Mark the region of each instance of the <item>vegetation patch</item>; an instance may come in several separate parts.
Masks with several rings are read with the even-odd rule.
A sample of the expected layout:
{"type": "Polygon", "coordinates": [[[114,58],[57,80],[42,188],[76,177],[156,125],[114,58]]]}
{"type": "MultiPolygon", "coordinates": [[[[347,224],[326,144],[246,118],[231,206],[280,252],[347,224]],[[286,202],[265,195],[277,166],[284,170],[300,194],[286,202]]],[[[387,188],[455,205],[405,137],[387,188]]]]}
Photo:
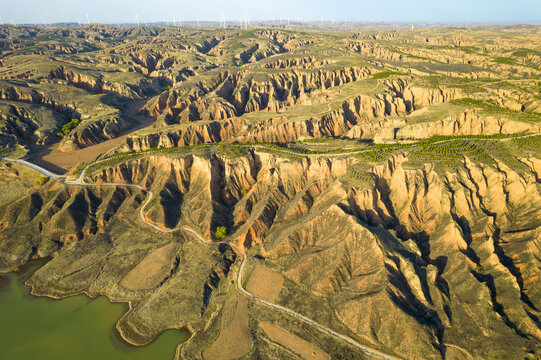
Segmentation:
{"type": "Polygon", "coordinates": [[[68,134],[79,125],[80,121],[80,120],[76,118],[72,118],[70,122],[66,123],[62,128],[60,133],[59,131],[57,134],[59,137],[63,137],[67,135],[68,134]]]}
{"type": "Polygon", "coordinates": [[[395,75],[400,76],[404,75],[408,75],[407,73],[392,71],[383,71],[372,75],[373,80],[374,79],[384,79],[389,77],[390,76],[395,75]]]}
{"type": "Polygon", "coordinates": [[[224,239],[226,237],[227,233],[227,228],[224,226],[218,226],[216,229],[215,234],[216,238],[220,239],[224,239]]]}

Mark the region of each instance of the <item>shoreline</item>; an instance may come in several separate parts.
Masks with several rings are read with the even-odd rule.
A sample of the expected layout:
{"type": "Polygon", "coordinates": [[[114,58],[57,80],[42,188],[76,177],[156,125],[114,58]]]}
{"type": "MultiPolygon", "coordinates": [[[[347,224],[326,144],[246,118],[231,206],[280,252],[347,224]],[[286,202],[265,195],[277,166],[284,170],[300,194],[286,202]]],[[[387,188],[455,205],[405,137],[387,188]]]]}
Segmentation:
{"type": "Polygon", "coordinates": [[[76,292],[64,295],[60,295],[40,291],[36,286],[28,283],[33,274],[45,265],[51,260],[46,257],[31,260],[19,266],[17,270],[0,274],[0,279],[6,278],[5,285],[4,281],[0,282],[0,292],[7,291],[10,285],[10,281],[18,281],[20,285],[24,290],[23,293],[26,297],[38,299],[42,298],[54,301],[58,301],[79,296],[83,296],[91,300],[95,300],[101,297],[106,298],[110,304],[122,304],[126,309],[123,314],[112,326],[113,331],[123,343],[134,348],[142,348],[155,342],[164,333],[168,331],[178,331],[181,333],[189,333],[187,339],[179,343],[177,346],[181,345],[189,339],[192,338],[194,333],[188,327],[172,328],[163,330],[149,341],[139,342],[131,340],[135,337],[129,337],[129,333],[123,330],[118,325],[123,318],[132,310],[132,300],[113,299],[108,294],[92,294],[86,291],[76,292]],[[12,275],[14,279],[8,279],[12,275]]]}

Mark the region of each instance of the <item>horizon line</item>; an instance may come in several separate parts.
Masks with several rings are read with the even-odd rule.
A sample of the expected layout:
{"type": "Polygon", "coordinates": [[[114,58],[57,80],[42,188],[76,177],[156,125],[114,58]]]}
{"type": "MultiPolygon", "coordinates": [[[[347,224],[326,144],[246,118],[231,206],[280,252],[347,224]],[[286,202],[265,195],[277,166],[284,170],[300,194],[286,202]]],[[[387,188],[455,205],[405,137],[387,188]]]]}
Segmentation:
{"type": "MultiPolygon", "coordinates": [[[[321,20],[293,20],[283,19],[281,21],[274,19],[263,20],[263,19],[249,21],[249,26],[264,25],[279,25],[283,26],[292,25],[333,25],[337,26],[368,25],[402,25],[407,26],[414,25],[418,25],[426,27],[442,25],[490,25],[492,26],[499,25],[503,26],[510,25],[522,26],[520,25],[541,26],[541,20],[537,21],[476,21],[413,21],[399,20],[395,21],[391,20],[343,20],[338,19],[334,20],[325,19],[321,20]]],[[[65,21],[50,23],[8,22],[0,22],[0,26],[32,26],[36,27],[53,26],[64,26],[68,25],[78,27],[82,27],[94,25],[134,27],[154,26],[169,27],[181,27],[186,25],[201,24],[210,24],[222,26],[223,20],[209,19],[205,20],[195,19],[170,21],[166,20],[154,21],[147,21],[141,20],[138,25],[137,22],[92,22],[84,23],[77,21],[65,21]]],[[[225,20],[226,26],[238,26],[240,22],[239,20],[225,20]]]]}

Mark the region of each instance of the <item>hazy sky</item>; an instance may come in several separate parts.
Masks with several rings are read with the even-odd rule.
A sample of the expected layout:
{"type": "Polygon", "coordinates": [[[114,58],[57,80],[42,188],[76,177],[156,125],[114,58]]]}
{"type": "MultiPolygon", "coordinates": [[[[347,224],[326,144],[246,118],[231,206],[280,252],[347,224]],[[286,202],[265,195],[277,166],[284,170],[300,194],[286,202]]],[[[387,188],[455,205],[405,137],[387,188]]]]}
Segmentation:
{"type": "Polygon", "coordinates": [[[35,22],[40,23],[44,20],[48,23],[70,21],[86,23],[88,18],[90,22],[99,23],[134,22],[137,13],[141,22],[146,21],[184,20],[193,20],[197,18],[208,20],[216,20],[224,16],[230,21],[238,21],[240,17],[246,14],[253,20],[259,19],[304,18],[311,20],[327,19],[355,21],[443,22],[541,23],[541,0],[369,0],[251,0],[121,0],[0,0],[0,22],[31,23],[35,22]]]}

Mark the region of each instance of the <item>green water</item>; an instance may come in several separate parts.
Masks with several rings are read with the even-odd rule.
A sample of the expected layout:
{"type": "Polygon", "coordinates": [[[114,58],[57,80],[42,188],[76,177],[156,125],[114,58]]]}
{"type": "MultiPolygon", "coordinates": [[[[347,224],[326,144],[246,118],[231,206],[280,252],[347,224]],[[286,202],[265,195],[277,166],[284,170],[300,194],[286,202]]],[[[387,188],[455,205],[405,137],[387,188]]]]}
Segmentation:
{"type": "Polygon", "coordinates": [[[160,359],[169,360],[173,359],[176,346],[187,339],[189,332],[172,330],[164,332],[155,342],[143,347],[134,347],[122,341],[114,328],[115,323],[127,309],[126,305],[111,303],[104,297],[91,299],[83,295],[57,300],[29,295],[29,288],[23,283],[36,268],[35,264],[21,272],[0,276],[0,359],[13,360],[39,359],[44,360],[53,359],[57,360],[66,359],[113,359],[117,360],[160,359]]]}

